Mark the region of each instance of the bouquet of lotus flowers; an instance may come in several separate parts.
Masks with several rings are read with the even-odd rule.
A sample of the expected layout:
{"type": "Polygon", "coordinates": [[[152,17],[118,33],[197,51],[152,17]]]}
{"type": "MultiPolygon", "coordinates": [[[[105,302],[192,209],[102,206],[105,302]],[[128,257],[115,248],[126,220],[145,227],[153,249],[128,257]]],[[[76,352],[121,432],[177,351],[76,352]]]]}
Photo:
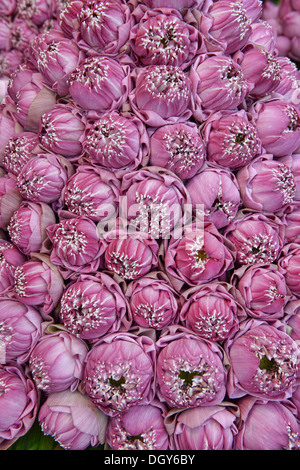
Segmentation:
{"type": "Polygon", "coordinates": [[[300,2],[296,0],[104,0],[0,0],[0,450],[45,449],[124,451],[159,451],[258,450],[300,449],[300,70],[300,2]]]}

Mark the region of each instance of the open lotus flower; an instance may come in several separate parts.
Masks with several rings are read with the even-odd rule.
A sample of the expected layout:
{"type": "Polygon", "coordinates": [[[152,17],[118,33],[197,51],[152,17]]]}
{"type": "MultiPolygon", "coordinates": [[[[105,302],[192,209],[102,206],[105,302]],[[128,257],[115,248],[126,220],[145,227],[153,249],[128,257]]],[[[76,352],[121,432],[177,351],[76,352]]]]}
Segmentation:
{"type": "Polygon", "coordinates": [[[287,243],[282,249],[279,255],[278,261],[279,271],[284,275],[287,285],[291,292],[297,296],[300,294],[299,279],[300,267],[299,263],[300,259],[300,244],[296,243],[287,243]]]}
{"type": "Polygon", "coordinates": [[[151,338],[145,335],[138,336],[128,333],[120,333],[107,334],[97,342],[89,352],[87,356],[84,377],[85,390],[91,399],[103,412],[109,416],[115,416],[121,412],[123,413],[137,405],[141,405],[150,404],[154,398],[155,362],[156,355],[154,342],[151,338]]]}
{"type": "Polygon", "coordinates": [[[38,420],[44,434],[52,436],[57,443],[65,450],[83,450],[90,446],[94,447],[104,443],[107,424],[107,416],[92,403],[88,396],[77,391],[64,390],[66,391],[54,392],[49,394],[41,406],[38,413],[38,420]]]}
{"type": "Polygon", "coordinates": [[[11,290],[14,282],[14,275],[15,269],[26,261],[27,257],[22,253],[18,249],[14,244],[9,241],[0,239],[0,294],[2,294],[7,290],[11,290]]]}
{"type": "Polygon", "coordinates": [[[21,132],[19,133],[15,133],[8,141],[3,151],[1,158],[1,164],[6,171],[12,173],[17,176],[24,165],[32,158],[39,153],[41,153],[41,149],[39,137],[37,133],[33,132],[21,132]]]}

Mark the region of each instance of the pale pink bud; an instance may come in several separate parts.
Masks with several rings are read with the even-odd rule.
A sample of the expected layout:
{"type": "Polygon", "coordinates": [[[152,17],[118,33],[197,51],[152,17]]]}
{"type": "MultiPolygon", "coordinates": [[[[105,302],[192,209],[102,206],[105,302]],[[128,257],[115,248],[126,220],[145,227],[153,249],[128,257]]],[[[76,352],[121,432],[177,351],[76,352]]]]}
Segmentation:
{"type": "Polygon", "coordinates": [[[13,214],[7,228],[9,234],[12,241],[23,254],[28,255],[33,252],[39,252],[41,249],[43,244],[47,237],[46,228],[54,224],[56,220],[55,218],[55,214],[48,204],[44,203],[37,203],[29,201],[23,201],[18,209],[13,214]]]}
{"type": "Polygon", "coordinates": [[[58,330],[57,332],[45,334],[41,337],[31,352],[28,363],[32,376],[37,388],[47,393],[57,392],[65,390],[69,388],[73,391],[77,389],[79,383],[83,378],[84,370],[84,366],[88,350],[86,343],[82,340],[64,330],[58,330]]]}
{"type": "Polygon", "coordinates": [[[39,128],[39,135],[41,144],[48,150],[66,157],[75,157],[80,155],[83,151],[82,144],[84,134],[85,126],[84,118],[77,108],[70,104],[56,104],[50,111],[42,115],[39,128]]]}
{"type": "Polygon", "coordinates": [[[282,22],[282,29],[283,35],[284,35],[292,39],[294,36],[298,36],[299,34],[300,20],[300,12],[294,10],[289,12],[282,18],[281,24],[282,22]]]}
{"type": "Polygon", "coordinates": [[[155,127],[176,122],[186,121],[191,115],[190,105],[191,103],[191,82],[188,74],[182,71],[180,67],[169,65],[150,65],[150,66],[139,68],[135,70],[135,87],[129,95],[129,100],[133,110],[147,125],[155,127]]]}
{"type": "Polygon", "coordinates": [[[51,11],[50,4],[49,0],[19,0],[17,3],[17,10],[20,17],[24,19],[33,21],[37,25],[39,26],[43,24],[43,22],[51,16],[51,11]]]}
{"type": "Polygon", "coordinates": [[[147,159],[149,147],[149,138],[144,123],[136,116],[132,113],[120,113],[113,111],[109,113],[105,113],[100,117],[89,121],[86,126],[86,134],[83,143],[84,150],[88,154],[88,158],[91,163],[114,172],[117,177],[119,177],[131,170],[136,169],[139,165],[144,163],[147,159]]]}
{"type": "Polygon", "coordinates": [[[254,396],[265,399],[278,400],[282,400],[291,397],[294,388],[299,378],[300,349],[296,342],[291,338],[280,321],[269,323],[255,319],[250,319],[241,326],[239,331],[234,338],[227,340],[224,347],[230,363],[230,366],[227,385],[227,391],[229,398],[236,398],[244,396],[248,394],[254,396]]]}
{"type": "Polygon", "coordinates": [[[199,131],[197,125],[191,122],[183,122],[162,126],[156,129],[150,137],[150,157],[149,162],[151,165],[164,167],[174,173],[183,180],[191,178],[200,170],[204,163],[206,155],[205,147],[199,131]]]}
{"type": "Polygon", "coordinates": [[[228,170],[220,168],[210,168],[208,167],[203,169],[196,175],[191,178],[187,183],[186,187],[191,199],[192,204],[195,211],[198,205],[204,213],[204,219],[212,223],[219,229],[228,225],[230,221],[234,219],[241,204],[241,200],[239,188],[236,178],[232,172],[228,170]]]}
{"type": "Polygon", "coordinates": [[[0,3],[0,14],[4,16],[8,16],[14,13],[16,8],[16,0],[1,0],[0,3]]]}
{"type": "Polygon", "coordinates": [[[69,88],[69,92],[74,101],[77,105],[85,110],[95,110],[101,112],[109,112],[120,108],[127,98],[129,89],[129,70],[127,66],[120,65],[117,61],[111,58],[103,56],[97,56],[93,57],[88,57],[82,61],[70,76],[68,82],[69,88]]]}
{"type": "Polygon", "coordinates": [[[16,210],[19,209],[23,199],[18,189],[17,184],[16,177],[7,174],[0,178],[0,228],[5,229],[6,231],[11,218],[16,210]]]}
{"type": "Polygon", "coordinates": [[[235,443],[235,449],[238,450],[274,451],[279,450],[299,450],[300,432],[300,425],[297,417],[295,408],[288,402],[262,401],[250,396],[248,396],[238,401],[241,412],[239,431],[235,443]],[[267,431],[272,428],[272,432],[267,431]]]}
{"type": "Polygon", "coordinates": [[[2,294],[7,290],[11,290],[14,283],[14,273],[16,268],[27,260],[26,256],[20,252],[14,244],[8,241],[0,239],[0,293],[2,294]]]}
{"type": "Polygon", "coordinates": [[[39,398],[33,381],[23,369],[15,363],[0,366],[0,449],[5,450],[16,440],[27,433],[32,426],[36,418],[39,404],[39,398]]]}
{"type": "Polygon", "coordinates": [[[287,243],[282,249],[279,256],[278,260],[278,264],[280,272],[284,275],[287,285],[291,292],[297,296],[300,296],[299,274],[300,276],[300,244],[296,243],[287,243]]]}
{"type": "Polygon", "coordinates": [[[300,59],[299,47],[300,45],[300,37],[298,36],[294,36],[291,41],[290,46],[289,56],[290,56],[292,60],[297,61],[299,61],[300,59]]]}
{"type": "Polygon", "coordinates": [[[120,287],[114,279],[103,272],[92,275],[80,275],[76,280],[68,284],[60,300],[60,319],[66,328],[73,334],[87,341],[94,342],[106,334],[118,331],[122,328],[128,329],[131,323],[128,307],[128,304],[120,287]]]}
{"type": "Polygon", "coordinates": [[[17,176],[20,172],[23,166],[32,158],[36,155],[41,152],[41,148],[38,134],[31,132],[21,132],[13,135],[8,141],[3,151],[1,159],[1,165],[9,172],[17,176]]]}
{"type": "Polygon", "coordinates": [[[200,406],[220,404],[225,396],[226,390],[226,370],[223,364],[223,355],[221,350],[216,343],[208,342],[202,339],[190,330],[176,325],[173,325],[165,329],[156,343],[158,352],[156,373],[157,387],[157,395],[160,400],[167,403],[168,406],[174,408],[194,408],[200,406]]]}
{"type": "Polygon", "coordinates": [[[120,451],[129,450],[165,450],[169,449],[169,437],[164,422],[164,418],[166,413],[163,405],[155,401],[148,405],[138,405],[131,408],[124,413],[120,413],[109,420],[106,433],[106,441],[111,449],[120,451]]]}
{"type": "Polygon", "coordinates": [[[102,413],[92,402],[87,395],[77,391],[64,390],[59,392],[50,393],[39,409],[38,419],[42,432],[46,435],[52,436],[57,443],[65,450],[84,450],[90,446],[94,447],[104,443],[107,424],[107,416],[102,413]]]}
{"type": "Polygon", "coordinates": [[[264,3],[262,11],[262,18],[267,21],[273,19],[277,18],[278,16],[279,9],[279,5],[270,0],[266,0],[264,3]]]}
{"type": "Polygon", "coordinates": [[[13,21],[11,25],[11,47],[20,51],[28,57],[29,47],[33,40],[35,39],[39,32],[38,28],[28,20],[24,20],[21,18],[16,17],[13,21]]]}
{"type": "Polygon", "coordinates": [[[106,414],[110,416],[114,416],[121,412],[123,413],[137,405],[150,404],[154,397],[155,363],[156,356],[155,345],[152,339],[145,335],[138,336],[128,333],[113,333],[115,334],[106,335],[94,345],[87,356],[84,374],[84,381],[86,393],[90,396],[91,400],[106,414]]]}
{"type": "Polygon", "coordinates": [[[274,53],[276,42],[276,38],[277,36],[275,31],[271,24],[266,21],[260,19],[251,25],[251,34],[247,42],[246,47],[252,46],[257,48],[260,47],[264,50],[270,53],[274,53]]]}

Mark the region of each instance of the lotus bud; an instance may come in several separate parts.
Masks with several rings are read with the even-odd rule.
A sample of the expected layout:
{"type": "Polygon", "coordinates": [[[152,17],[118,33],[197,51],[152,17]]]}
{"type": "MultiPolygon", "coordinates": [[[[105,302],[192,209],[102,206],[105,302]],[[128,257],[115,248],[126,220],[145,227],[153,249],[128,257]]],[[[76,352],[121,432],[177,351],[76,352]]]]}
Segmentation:
{"type": "MultiPolygon", "coordinates": [[[[285,316],[284,317],[284,322],[287,326],[291,338],[297,342],[300,340],[300,299],[296,298],[291,300],[286,304],[284,312],[285,316]]],[[[298,386],[297,389],[299,388],[298,386]]],[[[299,389],[298,392],[300,391],[299,389]]]]}
{"type": "Polygon", "coordinates": [[[103,412],[109,416],[114,416],[121,412],[123,413],[137,405],[150,404],[154,397],[154,385],[155,349],[155,345],[152,339],[146,335],[138,336],[128,333],[113,333],[115,334],[106,335],[94,345],[87,355],[84,377],[85,390],[91,399],[103,412]]]}
{"type": "Polygon", "coordinates": [[[68,3],[63,5],[59,11],[57,15],[58,21],[60,26],[62,30],[66,36],[72,38],[74,32],[79,30],[79,15],[83,5],[83,2],[80,0],[70,0],[68,3]]]}
{"type": "Polygon", "coordinates": [[[287,402],[267,401],[258,400],[254,397],[248,396],[238,401],[241,411],[240,426],[235,445],[235,450],[284,450],[299,450],[300,430],[299,420],[297,418],[295,409],[287,402]],[[267,432],[270,427],[274,430],[272,433],[267,432]]]}
{"type": "Polygon", "coordinates": [[[167,280],[155,275],[155,272],[152,276],[151,274],[146,275],[139,279],[130,283],[126,291],[126,295],[128,298],[130,307],[134,322],[142,327],[160,330],[169,325],[177,322],[179,310],[178,302],[176,297],[176,293],[169,284],[167,280]]]}
{"type": "Polygon", "coordinates": [[[46,228],[54,224],[55,222],[55,214],[48,204],[44,203],[37,203],[29,201],[23,201],[17,210],[15,210],[7,227],[8,232],[12,241],[20,251],[26,255],[30,255],[30,253],[40,251],[47,237],[46,228]]]}
{"type": "Polygon", "coordinates": [[[217,165],[234,171],[242,167],[251,161],[256,156],[261,153],[261,142],[256,129],[255,125],[251,122],[251,118],[243,111],[228,113],[223,112],[215,113],[208,118],[203,128],[204,140],[207,145],[207,160],[217,165]]]}
{"type": "Polygon", "coordinates": [[[292,208],[291,212],[287,213],[285,216],[285,239],[287,243],[299,243],[300,245],[300,207],[296,206],[292,206],[292,208]]]}
{"type": "Polygon", "coordinates": [[[120,413],[109,420],[106,433],[106,441],[111,449],[120,451],[127,450],[169,450],[169,437],[164,422],[164,417],[166,413],[162,404],[153,402],[148,405],[137,405],[122,413],[120,413]]]}
{"type": "Polygon", "coordinates": [[[179,66],[165,65],[151,65],[136,70],[135,87],[129,95],[129,101],[134,112],[149,126],[158,127],[164,124],[168,124],[186,121],[191,115],[190,105],[191,101],[191,82],[189,76],[181,70],[179,66]]]}
{"type": "Polygon", "coordinates": [[[27,257],[18,250],[16,246],[12,243],[8,241],[0,239],[0,294],[2,294],[7,290],[11,290],[13,286],[14,282],[14,277],[15,269],[26,261],[27,257]]]}
{"type": "Polygon", "coordinates": [[[157,342],[158,351],[156,376],[157,384],[157,394],[158,398],[172,408],[193,408],[208,405],[212,406],[221,403],[226,393],[226,371],[222,361],[223,359],[221,350],[216,343],[207,342],[186,328],[173,325],[164,330],[157,342]]]}
{"type": "Polygon", "coordinates": [[[299,61],[300,57],[299,50],[299,42],[300,44],[299,36],[294,36],[291,41],[290,44],[290,50],[289,55],[293,61],[299,61]]]}
{"type": "Polygon", "coordinates": [[[300,295],[299,277],[300,269],[300,244],[294,243],[289,243],[284,246],[281,251],[278,260],[278,264],[280,272],[284,275],[287,285],[291,292],[297,296],[300,295]]]}
{"type": "Polygon", "coordinates": [[[143,2],[147,7],[151,9],[156,8],[174,8],[178,10],[184,9],[187,8],[200,8],[204,2],[202,1],[204,0],[144,0],[144,2],[143,2]]]}
{"type": "Polygon", "coordinates": [[[6,98],[5,100],[0,106],[0,155],[2,161],[2,156],[4,149],[8,142],[11,137],[16,133],[22,133],[23,129],[19,122],[18,122],[14,116],[14,112],[16,111],[16,106],[10,102],[6,102],[6,98]]]}
{"type": "Polygon", "coordinates": [[[33,40],[35,39],[39,32],[38,28],[28,20],[24,20],[21,18],[16,17],[13,21],[11,25],[11,44],[12,48],[19,50],[27,56],[29,55],[29,47],[33,40]]]}
{"type": "Polygon", "coordinates": [[[42,115],[39,128],[39,135],[41,144],[48,150],[68,158],[78,156],[83,152],[82,144],[85,127],[85,123],[83,117],[77,108],[69,104],[56,104],[50,111],[42,115]]]}
{"type": "Polygon", "coordinates": [[[84,450],[90,446],[94,447],[104,443],[107,424],[107,416],[98,409],[86,395],[76,391],[65,390],[65,391],[50,393],[39,409],[38,419],[42,432],[46,435],[52,436],[57,443],[65,450],[84,450]]]}
{"type": "Polygon", "coordinates": [[[284,227],[279,218],[267,213],[246,213],[241,212],[237,216],[225,229],[223,235],[236,247],[237,253],[236,257],[237,263],[241,265],[259,263],[271,263],[276,260],[283,245],[284,237],[284,227]]]}
{"type": "Polygon", "coordinates": [[[88,57],[80,63],[70,76],[68,82],[70,94],[75,103],[81,108],[85,110],[94,110],[102,113],[106,112],[110,112],[120,108],[127,98],[129,87],[129,71],[127,66],[122,66],[115,60],[111,58],[103,56],[97,56],[93,57],[88,57]]]}
{"type": "Polygon", "coordinates": [[[275,264],[255,264],[251,266],[244,266],[234,271],[231,279],[233,283],[240,292],[243,298],[248,311],[248,315],[255,318],[263,320],[272,320],[282,318],[284,314],[284,308],[290,296],[284,276],[280,272],[275,264]]]}
{"type": "Polygon", "coordinates": [[[274,52],[276,44],[276,34],[271,24],[266,21],[259,19],[258,21],[251,24],[251,33],[248,39],[246,47],[252,46],[257,48],[260,47],[267,52],[272,54],[274,52]]]}
{"type": "Polygon", "coordinates": [[[189,122],[183,122],[162,126],[156,129],[150,137],[150,157],[149,162],[151,165],[164,167],[174,173],[183,180],[193,177],[202,167],[204,163],[206,155],[205,147],[196,124],[189,122]]]}
{"type": "Polygon", "coordinates": [[[186,186],[191,198],[194,209],[198,206],[203,206],[204,216],[206,220],[213,223],[217,229],[223,228],[231,222],[235,217],[241,204],[241,198],[238,184],[234,174],[230,171],[225,169],[211,168],[208,167],[202,170],[188,181],[186,186]]]}
{"type": "Polygon", "coordinates": [[[23,199],[18,189],[16,179],[9,174],[7,174],[0,178],[0,228],[7,230],[10,220],[14,213],[20,206],[23,200],[23,199]]]}
{"type": "Polygon", "coordinates": [[[122,328],[128,329],[131,323],[127,301],[124,296],[120,287],[113,278],[102,272],[95,275],[81,275],[74,281],[68,284],[60,300],[60,320],[71,333],[82,339],[90,342],[94,342],[104,335],[118,331],[122,328]]]}
{"type": "Polygon", "coordinates": [[[7,90],[9,79],[7,76],[2,76],[0,79],[0,106],[3,102],[4,105],[4,101],[6,100],[7,93],[7,90]]]}
{"type": "Polygon", "coordinates": [[[5,168],[7,172],[11,173],[17,176],[20,172],[22,168],[28,161],[39,153],[41,153],[41,148],[39,138],[37,133],[31,132],[21,132],[13,135],[8,141],[3,151],[1,161],[1,165],[5,168]]]}
{"type": "Polygon", "coordinates": [[[1,450],[5,450],[15,441],[20,437],[24,436],[31,428],[36,418],[39,404],[39,398],[34,383],[21,366],[12,363],[7,365],[0,365],[0,446],[1,450]]]}
{"type": "Polygon", "coordinates": [[[7,19],[4,18],[6,17],[1,17],[0,20],[0,47],[1,53],[4,51],[8,51],[12,48],[11,41],[11,25],[7,19]]]}
{"type": "Polygon", "coordinates": [[[224,347],[226,353],[229,359],[230,365],[227,386],[227,391],[229,398],[237,398],[247,395],[251,395],[260,398],[281,401],[291,397],[293,390],[299,379],[299,372],[300,350],[298,345],[289,335],[286,331],[284,325],[279,321],[270,323],[254,319],[250,319],[241,326],[239,331],[233,338],[226,341],[224,347]]]}
{"type": "Polygon", "coordinates": [[[16,0],[1,0],[0,3],[0,12],[1,16],[8,16],[14,13],[16,8],[16,0]]]}
{"type": "Polygon", "coordinates": [[[39,340],[31,352],[28,363],[32,376],[37,388],[48,394],[69,389],[72,391],[76,390],[80,382],[83,378],[84,368],[84,363],[87,355],[88,349],[84,341],[63,330],[54,333],[44,334],[39,340]]]}
{"type": "Polygon", "coordinates": [[[295,191],[294,202],[293,202],[295,206],[299,206],[300,200],[300,154],[296,154],[288,155],[287,155],[277,160],[282,163],[288,167],[292,173],[295,185],[295,191]]]}
{"type": "Polygon", "coordinates": [[[20,51],[16,49],[10,49],[12,50],[2,52],[0,58],[0,70],[1,76],[11,77],[11,76],[18,66],[19,66],[23,63],[24,57],[21,51],[20,51]]]}
{"type": "Polygon", "coordinates": [[[20,17],[24,19],[33,21],[37,26],[43,25],[43,22],[51,16],[51,12],[49,0],[19,0],[17,3],[17,10],[20,17]]]}
{"type": "Polygon", "coordinates": [[[288,101],[293,100],[293,94],[298,87],[299,73],[295,63],[291,59],[287,57],[282,57],[278,56],[277,61],[279,64],[281,71],[281,79],[279,83],[274,90],[274,93],[277,95],[278,94],[288,101]]]}

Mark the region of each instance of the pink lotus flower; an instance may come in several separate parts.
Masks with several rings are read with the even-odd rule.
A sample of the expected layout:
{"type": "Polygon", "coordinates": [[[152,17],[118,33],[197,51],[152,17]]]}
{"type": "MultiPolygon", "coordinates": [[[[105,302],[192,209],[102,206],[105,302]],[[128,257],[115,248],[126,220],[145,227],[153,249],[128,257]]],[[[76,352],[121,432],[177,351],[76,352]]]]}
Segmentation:
{"type": "Polygon", "coordinates": [[[295,63],[288,57],[284,57],[278,56],[277,61],[279,64],[281,71],[281,78],[280,82],[276,87],[273,94],[276,96],[281,95],[282,96],[278,96],[285,101],[289,102],[293,102],[293,94],[298,87],[297,80],[299,80],[300,74],[295,63]]]}
{"type": "Polygon", "coordinates": [[[109,420],[106,433],[106,441],[110,449],[122,451],[125,450],[169,450],[169,437],[164,423],[164,419],[166,412],[163,405],[155,401],[148,405],[138,405],[131,408],[123,413],[120,413],[109,420]]]}
{"type": "Polygon", "coordinates": [[[82,61],[70,76],[68,82],[70,94],[75,103],[84,110],[94,110],[103,113],[119,109],[127,98],[129,89],[129,70],[127,66],[123,66],[118,62],[111,58],[103,56],[96,56],[94,57],[88,57],[82,61]]]}
{"type": "Polygon", "coordinates": [[[154,238],[169,238],[171,232],[174,228],[182,219],[184,211],[184,205],[190,203],[190,197],[182,181],[170,171],[157,167],[149,166],[123,176],[121,187],[121,193],[126,199],[126,207],[124,210],[124,214],[126,221],[133,230],[141,231],[149,234],[154,238]]]}
{"type": "Polygon", "coordinates": [[[288,205],[293,203],[295,198],[296,188],[293,175],[288,166],[273,159],[272,155],[263,155],[258,157],[238,171],[237,176],[237,180],[241,195],[244,207],[247,207],[253,210],[275,213],[283,209],[288,205]]]}
{"type": "Polygon", "coordinates": [[[12,48],[16,49],[22,52],[25,56],[29,56],[29,48],[31,43],[35,39],[39,32],[38,28],[29,20],[25,20],[21,18],[15,17],[11,24],[11,44],[12,48]]]}
{"type": "Polygon", "coordinates": [[[155,349],[155,345],[152,339],[146,335],[138,336],[128,333],[117,333],[106,335],[94,345],[87,356],[84,377],[85,390],[91,399],[103,412],[109,416],[116,416],[119,412],[123,413],[137,405],[150,404],[154,397],[154,385],[155,349]]]}
{"type": "MultiPolygon", "coordinates": [[[[284,322],[287,326],[291,338],[297,342],[300,341],[300,298],[295,298],[286,303],[284,312],[285,316],[284,317],[284,322]]],[[[300,390],[298,385],[297,390],[298,390],[297,397],[300,390]]],[[[295,391],[293,395],[294,397],[295,391]]]]}
{"type": "Polygon", "coordinates": [[[271,263],[276,260],[283,245],[284,239],[284,226],[279,218],[269,213],[265,213],[240,211],[237,216],[225,229],[223,234],[235,247],[237,251],[236,259],[238,264],[242,265],[246,264],[261,263],[271,263]]]}
{"type": "Polygon", "coordinates": [[[39,255],[39,254],[17,267],[14,274],[14,292],[15,296],[18,300],[26,305],[35,306],[40,312],[43,317],[47,318],[47,315],[51,314],[59,302],[64,290],[64,282],[56,266],[52,264],[48,255],[39,255]]]}
{"type": "Polygon", "coordinates": [[[57,443],[65,450],[83,450],[90,446],[94,447],[104,443],[107,424],[107,418],[91,401],[86,395],[76,391],[65,390],[60,392],[50,393],[39,409],[38,420],[43,434],[52,436],[57,443]]]}
{"type": "Polygon", "coordinates": [[[39,403],[39,398],[34,383],[24,369],[14,363],[7,365],[0,365],[0,449],[5,450],[9,447],[20,437],[25,435],[33,425],[37,415],[39,403]]]}
{"type": "Polygon", "coordinates": [[[231,171],[224,169],[206,167],[188,181],[186,187],[191,199],[193,207],[196,211],[197,206],[202,208],[204,215],[204,219],[214,224],[218,230],[228,225],[235,217],[241,204],[241,198],[238,184],[234,175],[231,171]]]}
{"type": "Polygon", "coordinates": [[[144,4],[148,7],[153,9],[154,8],[175,8],[179,10],[186,8],[192,8],[201,7],[203,3],[203,0],[144,0],[144,4]]]}
{"type": "Polygon", "coordinates": [[[158,349],[156,378],[157,380],[157,394],[158,398],[172,408],[194,408],[200,406],[220,404],[225,396],[226,372],[223,362],[222,352],[216,343],[207,342],[186,328],[173,325],[164,330],[157,342],[158,349]]]}
{"type": "Polygon", "coordinates": [[[42,318],[38,310],[31,306],[27,306],[16,299],[12,299],[5,297],[0,297],[0,326],[1,332],[0,337],[1,349],[0,347],[1,364],[8,364],[16,361],[21,365],[27,361],[32,349],[37,343],[42,334],[42,318]]]}
{"type": "Polygon", "coordinates": [[[51,17],[51,12],[49,0],[19,0],[17,3],[17,7],[18,13],[21,18],[31,20],[38,26],[42,25],[44,21],[51,17]]]}
{"type": "Polygon", "coordinates": [[[33,252],[39,252],[41,249],[43,244],[47,237],[46,228],[54,224],[55,222],[55,214],[48,204],[44,203],[37,203],[29,201],[23,201],[17,210],[15,210],[7,227],[8,232],[12,241],[23,254],[28,255],[33,252]]]}
{"type": "Polygon", "coordinates": [[[14,49],[10,49],[12,50],[2,52],[0,58],[0,72],[2,77],[10,77],[19,65],[20,66],[23,62],[23,55],[21,51],[14,49]]]}
{"type": "Polygon", "coordinates": [[[299,450],[300,446],[300,427],[295,408],[288,402],[263,401],[250,396],[239,400],[239,405],[241,412],[241,416],[240,420],[241,424],[235,443],[235,450],[285,450],[299,450]]]}
{"type": "Polygon", "coordinates": [[[300,207],[296,205],[297,206],[291,206],[290,211],[287,212],[284,217],[285,225],[285,241],[288,243],[299,243],[300,245],[300,207]]]}
{"type": "Polygon", "coordinates": [[[289,335],[286,331],[284,325],[279,321],[270,323],[254,319],[250,319],[240,326],[240,330],[233,338],[226,341],[224,347],[230,363],[230,366],[227,385],[227,392],[230,399],[249,395],[264,399],[281,401],[291,397],[293,390],[299,379],[299,372],[300,350],[298,345],[289,335]]]}
{"type": "Polygon", "coordinates": [[[183,180],[193,177],[202,167],[204,163],[206,155],[206,150],[198,129],[196,124],[188,121],[187,122],[177,123],[167,125],[159,127],[150,135],[150,153],[149,162],[151,165],[164,167],[174,173],[183,180]]]}
{"type": "Polygon", "coordinates": [[[11,25],[9,21],[4,17],[0,17],[0,47],[1,53],[4,51],[8,51],[12,48],[11,41],[11,25]]]}
{"type": "Polygon", "coordinates": [[[50,153],[43,153],[31,158],[28,162],[24,164],[17,177],[17,185],[20,193],[24,199],[36,202],[40,202],[50,204],[60,199],[65,185],[74,171],[73,167],[68,160],[61,156],[50,153]]]}
{"type": "Polygon", "coordinates": [[[85,342],[66,331],[59,330],[55,332],[43,335],[33,349],[30,355],[28,365],[37,388],[47,394],[63,391],[69,389],[72,391],[76,390],[80,382],[83,378],[85,361],[88,351],[88,349],[85,342]]]}
{"type": "Polygon", "coordinates": [[[269,22],[262,20],[264,19],[260,19],[255,22],[251,24],[251,32],[246,45],[247,49],[249,46],[256,47],[260,47],[264,50],[270,53],[274,53],[276,44],[276,38],[277,36],[272,26],[269,22]]]}
{"type": "Polygon", "coordinates": [[[131,30],[129,41],[134,56],[142,66],[155,65],[171,65],[186,68],[192,63],[199,50],[203,53],[205,49],[202,44],[202,38],[200,32],[195,27],[184,21],[180,12],[174,9],[164,9],[152,9],[146,10],[144,15],[131,30]]]}
{"type": "Polygon", "coordinates": [[[165,420],[166,426],[171,435],[176,450],[232,450],[234,447],[234,440],[237,433],[238,415],[237,407],[233,404],[229,403],[222,405],[218,405],[202,406],[181,411],[171,410],[167,415],[165,420]]]}
{"type": "Polygon", "coordinates": [[[78,166],[74,174],[67,181],[63,191],[63,200],[69,211],[76,216],[85,216],[96,222],[101,221],[108,220],[117,216],[120,191],[120,182],[113,174],[107,170],[103,170],[91,165],[83,164],[78,166]]]}
{"type": "Polygon", "coordinates": [[[14,282],[14,273],[16,268],[27,260],[27,257],[18,250],[14,244],[9,241],[4,240],[0,239],[0,294],[4,293],[8,290],[12,289],[14,282]]]}
{"type": "Polygon", "coordinates": [[[6,171],[12,173],[17,176],[20,172],[22,167],[32,158],[39,153],[41,153],[41,148],[38,134],[31,132],[21,132],[19,133],[15,133],[8,141],[3,151],[1,158],[1,164],[6,171]]]}
{"type": "Polygon", "coordinates": [[[18,210],[23,200],[23,199],[18,189],[17,184],[15,177],[8,173],[1,177],[0,178],[0,228],[4,229],[6,230],[9,224],[11,218],[16,210],[18,210]]]}
{"type": "Polygon", "coordinates": [[[18,122],[14,116],[15,111],[16,113],[16,108],[15,104],[10,102],[7,96],[4,101],[0,106],[0,152],[1,158],[5,147],[11,137],[17,133],[22,133],[23,129],[19,122],[18,122]]]}
{"type": "Polygon", "coordinates": [[[1,0],[0,3],[0,14],[4,16],[8,16],[14,13],[16,8],[16,0],[1,0]]]}
{"type": "Polygon", "coordinates": [[[278,159],[279,162],[287,166],[290,170],[293,176],[294,181],[295,185],[295,192],[293,204],[298,207],[300,203],[300,154],[296,153],[294,154],[290,154],[282,157],[278,159]]]}
{"type": "Polygon", "coordinates": [[[51,262],[59,267],[59,269],[64,278],[68,278],[74,273],[89,273],[95,271],[99,268],[101,261],[101,257],[106,247],[106,244],[99,234],[95,223],[90,219],[83,216],[64,219],[47,227],[47,233],[52,245],[50,257],[51,262]]]}
{"type": "Polygon", "coordinates": [[[85,128],[85,122],[84,118],[77,108],[70,104],[56,104],[49,112],[42,115],[39,128],[39,136],[41,144],[48,150],[68,158],[81,155],[83,151],[82,144],[85,128]]]}
{"type": "Polygon", "coordinates": [[[251,121],[250,116],[244,111],[230,112],[229,114],[223,111],[212,114],[206,121],[203,127],[204,140],[207,145],[207,160],[221,167],[228,168],[233,171],[242,167],[248,163],[256,156],[261,153],[261,142],[255,126],[251,121]]]}
{"type": "Polygon", "coordinates": [[[63,5],[57,15],[59,24],[62,30],[67,37],[72,38],[74,32],[79,30],[79,15],[83,5],[83,2],[80,0],[70,0],[68,3],[63,5]]]}
{"type": "Polygon", "coordinates": [[[160,330],[169,325],[177,322],[179,310],[178,302],[175,291],[170,286],[167,278],[157,272],[152,272],[129,284],[125,293],[128,299],[133,319],[134,322],[142,327],[160,330]]]}
{"type": "Polygon", "coordinates": [[[181,299],[182,306],[180,312],[180,322],[188,328],[196,333],[199,337],[209,341],[215,341],[222,342],[229,337],[238,331],[240,322],[246,318],[246,313],[243,307],[243,301],[236,289],[231,284],[224,282],[212,282],[210,283],[188,289],[182,294],[181,299]]]}
{"type": "Polygon", "coordinates": [[[135,86],[129,95],[129,101],[134,112],[143,122],[149,126],[158,127],[165,124],[170,124],[176,122],[185,122],[192,114],[190,109],[191,99],[191,82],[189,76],[182,71],[180,67],[171,65],[151,65],[146,67],[138,68],[133,73],[134,76],[135,86]]]}
{"type": "Polygon", "coordinates": [[[280,157],[294,152],[300,146],[300,116],[297,107],[292,104],[283,101],[279,99],[274,99],[266,102],[258,101],[254,105],[251,111],[253,115],[256,127],[263,146],[265,148],[266,152],[274,155],[274,157],[280,157]],[[270,126],[270,122],[272,122],[272,126],[270,126]]]}
{"type": "Polygon", "coordinates": [[[87,50],[92,49],[92,50],[105,55],[117,55],[128,40],[131,28],[134,24],[130,9],[125,0],[104,1],[102,0],[95,2],[92,0],[87,0],[83,5],[78,15],[79,27],[80,34],[79,39],[79,45],[87,50]]]}
{"type": "Polygon", "coordinates": [[[111,277],[101,271],[93,275],[88,274],[81,275],[74,281],[68,284],[60,300],[60,307],[59,316],[61,321],[70,332],[80,338],[91,342],[95,342],[101,337],[109,333],[113,333],[122,329],[127,330],[131,324],[131,316],[128,308],[128,304],[120,287],[111,277]]]}
{"type": "Polygon", "coordinates": [[[280,272],[276,264],[255,264],[249,266],[245,265],[234,271],[231,281],[240,292],[247,308],[248,315],[255,318],[263,320],[272,320],[282,318],[284,314],[284,309],[286,304],[290,297],[289,289],[287,287],[284,276],[280,272]]]}
{"type": "Polygon", "coordinates": [[[299,277],[300,261],[300,244],[296,243],[287,243],[282,249],[279,255],[278,264],[280,272],[284,275],[287,285],[291,292],[297,296],[300,295],[299,277]]]}

